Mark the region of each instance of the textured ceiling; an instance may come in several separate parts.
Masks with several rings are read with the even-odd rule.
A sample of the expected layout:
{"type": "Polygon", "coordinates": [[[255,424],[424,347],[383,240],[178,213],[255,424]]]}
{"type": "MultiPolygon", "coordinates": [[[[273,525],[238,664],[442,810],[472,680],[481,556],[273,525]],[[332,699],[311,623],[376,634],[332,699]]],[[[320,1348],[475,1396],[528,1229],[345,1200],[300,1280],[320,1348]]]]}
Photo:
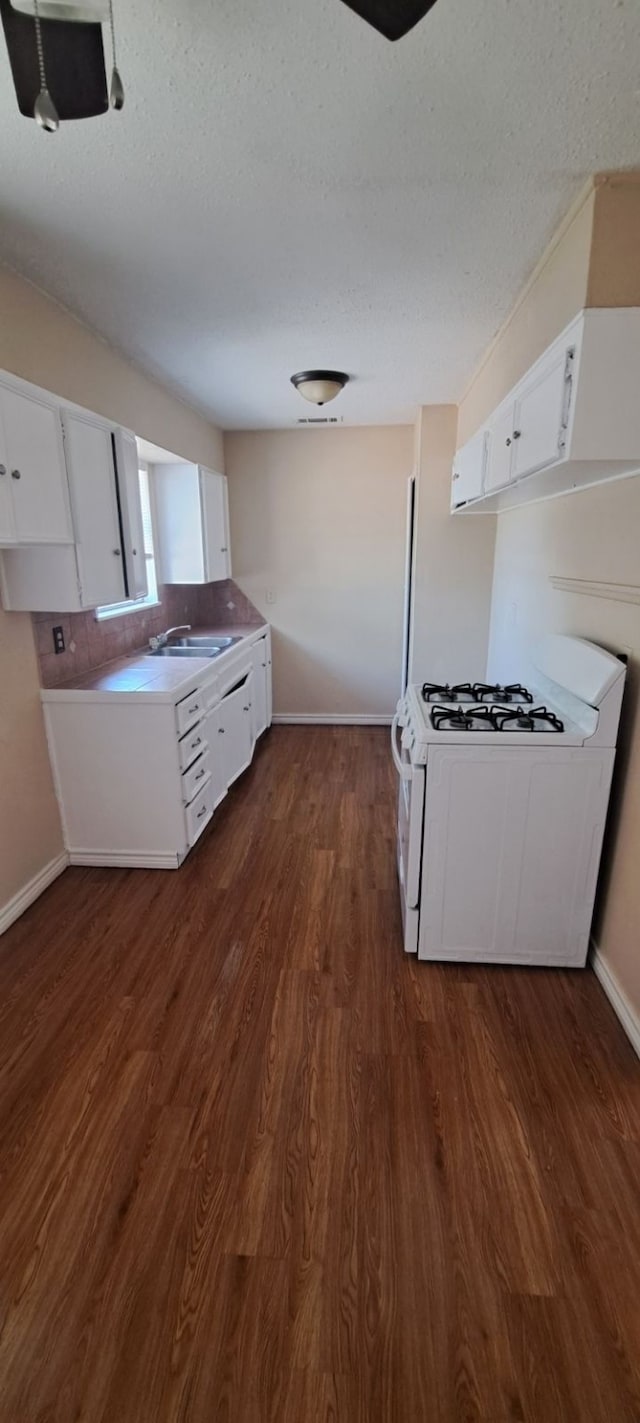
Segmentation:
{"type": "Polygon", "coordinates": [[[329,412],[351,424],[409,420],[420,403],[455,400],[558,223],[590,171],[637,165],[640,155],[640,5],[637,0],[441,0],[413,34],[391,46],[337,0],[115,0],[120,67],[128,93],[124,113],[67,126],[53,137],[17,113],[4,44],[0,44],[0,256],[66,304],[105,337],[227,428],[289,425],[312,411],[288,385],[291,372],[312,366],[334,366],[356,377],[329,412]]]}

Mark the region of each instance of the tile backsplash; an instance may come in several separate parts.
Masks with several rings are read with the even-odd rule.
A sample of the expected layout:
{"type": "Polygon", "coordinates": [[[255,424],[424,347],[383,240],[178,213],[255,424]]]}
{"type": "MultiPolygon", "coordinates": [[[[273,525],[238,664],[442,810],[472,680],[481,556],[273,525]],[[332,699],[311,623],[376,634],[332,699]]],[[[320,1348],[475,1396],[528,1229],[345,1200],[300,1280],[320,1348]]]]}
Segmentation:
{"type": "Polygon", "coordinates": [[[256,626],[263,624],[264,618],[231,579],[204,585],[161,585],[159,589],[160,604],[99,622],[92,611],[77,613],[33,613],[32,618],[42,686],[53,687],[144,646],[150,637],[173,625],[188,623],[195,627],[208,625],[217,627],[256,626]],[[53,652],[53,627],[62,625],[66,651],[60,655],[53,652]]]}

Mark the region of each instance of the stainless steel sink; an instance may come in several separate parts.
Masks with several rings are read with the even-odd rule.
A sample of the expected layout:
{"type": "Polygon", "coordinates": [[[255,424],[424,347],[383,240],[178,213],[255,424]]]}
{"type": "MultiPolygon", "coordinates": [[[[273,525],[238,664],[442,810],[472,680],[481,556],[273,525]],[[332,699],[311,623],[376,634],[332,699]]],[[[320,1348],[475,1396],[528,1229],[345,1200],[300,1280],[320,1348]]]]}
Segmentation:
{"type": "Polygon", "coordinates": [[[187,648],[214,647],[224,650],[234,644],[241,640],[241,636],[224,636],[218,637],[211,635],[194,635],[172,638],[170,646],[187,648]]]}
{"type": "Polygon", "coordinates": [[[225,649],[216,644],[207,644],[206,646],[196,647],[190,647],[171,645],[166,645],[151,651],[147,655],[157,657],[208,658],[214,658],[220,655],[225,649]]]}
{"type": "Polygon", "coordinates": [[[175,638],[161,647],[152,651],[147,655],[159,657],[215,658],[242,639],[240,635],[215,638],[211,635],[195,635],[175,638]]]}

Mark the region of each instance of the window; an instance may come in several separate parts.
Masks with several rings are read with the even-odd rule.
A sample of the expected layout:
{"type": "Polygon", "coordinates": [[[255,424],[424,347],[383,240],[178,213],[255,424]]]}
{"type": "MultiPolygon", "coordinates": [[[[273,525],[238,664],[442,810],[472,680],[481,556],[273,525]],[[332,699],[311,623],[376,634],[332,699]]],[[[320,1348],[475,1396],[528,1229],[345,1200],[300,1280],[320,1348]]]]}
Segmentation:
{"type": "Polygon", "coordinates": [[[154,547],[150,484],[148,468],[142,464],[139,469],[139,482],[141,502],[143,537],[147,577],[148,591],[145,597],[102,606],[96,609],[96,619],[101,620],[136,611],[146,606],[153,606],[159,603],[154,547]]]}

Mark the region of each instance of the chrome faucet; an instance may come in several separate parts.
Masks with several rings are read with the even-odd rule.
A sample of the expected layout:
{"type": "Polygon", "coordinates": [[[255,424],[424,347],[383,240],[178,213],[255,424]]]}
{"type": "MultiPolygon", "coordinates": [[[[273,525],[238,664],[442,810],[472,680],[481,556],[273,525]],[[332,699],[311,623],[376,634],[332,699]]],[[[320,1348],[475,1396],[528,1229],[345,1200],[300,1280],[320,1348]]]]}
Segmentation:
{"type": "Polygon", "coordinates": [[[149,645],[154,651],[166,645],[172,636],[179,633],[183,633],[191,631],[191,624],[186,624],[173,627],[155,636],[150,637],[149,641],[149,645]]]}

